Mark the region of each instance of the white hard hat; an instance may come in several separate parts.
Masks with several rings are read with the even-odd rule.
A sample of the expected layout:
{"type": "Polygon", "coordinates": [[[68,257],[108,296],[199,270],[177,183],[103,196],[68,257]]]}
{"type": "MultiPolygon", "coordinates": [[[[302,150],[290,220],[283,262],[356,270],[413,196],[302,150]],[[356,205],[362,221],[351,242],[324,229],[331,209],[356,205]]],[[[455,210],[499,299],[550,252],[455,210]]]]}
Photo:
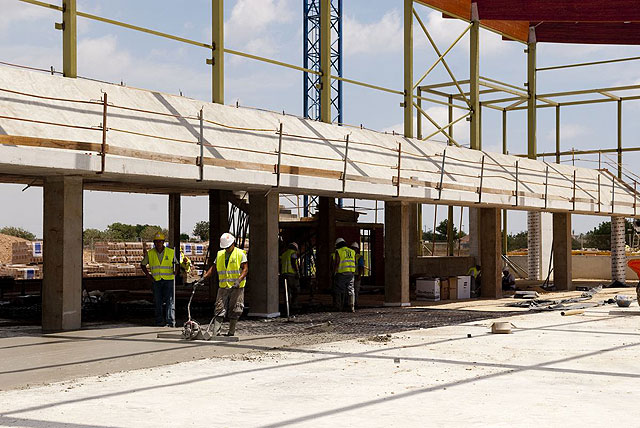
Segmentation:
{"type": "Polygon", "coordinates": [[[228,233],[225,233],[221,235],[220,240],[220,248],[225,249],[229,247],[235,242],[235,238],[232,234],[228,233]]]}
{"type": "Polygon", "coordinates": [[[337,238],[335,242],[335,246],[339,245],[341,243],[345,243],[345,240],[342,238],[337,238]]]}
{"type": "Polygon", "coordinates": [[[360,250],[359,249],[359,243],[354,241],[351,245],[350,247],[356,249],[360,250]]]}

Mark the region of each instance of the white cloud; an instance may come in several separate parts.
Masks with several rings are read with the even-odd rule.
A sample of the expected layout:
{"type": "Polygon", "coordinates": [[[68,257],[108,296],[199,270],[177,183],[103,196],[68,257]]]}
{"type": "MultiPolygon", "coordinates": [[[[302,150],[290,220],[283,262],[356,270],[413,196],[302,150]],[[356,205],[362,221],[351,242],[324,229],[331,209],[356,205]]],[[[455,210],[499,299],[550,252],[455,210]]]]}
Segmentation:
{"type": "Polygon", "coordinates": [[[264,55],[270,55],[276,53],[280,44],[275,41],[270,34],[273,34],[274,26],[289,23],[294,17],[294,8],[290,0],[238,0],[232,9],[230,17],[225,23],[225,45],[247,52],[264,55]]]}
{"type": "Polygon", "coordinates": [[[350,55],[398,51],[402,49],[403,37],[403,25],[402,18],[396,9],[386,13],[377,21],[369,23],[363,23],[359,21],[353,16],[345,15],[343,23],[344,50],[346,55],[350,55]]]}
{"type": "MultiPolygon", "coordinates": [[[[45,19],[50,19],[55,16],[56,12],[47,10],[47,9],[13,0],[0,0],[0,9],[3,13],[0,13],[0,31],[3,32],[7,30],[11,25],[16,25],[25,21],[30,22],[45,19]]],[[[53,26],[53,20],[50,25],[53,26]]]]}

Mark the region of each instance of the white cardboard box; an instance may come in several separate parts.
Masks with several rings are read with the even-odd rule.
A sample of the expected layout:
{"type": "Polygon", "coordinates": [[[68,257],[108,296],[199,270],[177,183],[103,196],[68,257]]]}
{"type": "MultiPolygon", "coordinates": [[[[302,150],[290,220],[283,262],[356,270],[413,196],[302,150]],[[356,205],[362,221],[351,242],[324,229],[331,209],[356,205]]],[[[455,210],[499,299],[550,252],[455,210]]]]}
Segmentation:
{"type": "Polygon", "coordinates": [[[457,276],[457,299],[470,299],[470,276],[457,276]]]}
{"type": "Polygon", "coordinates": [[[438,279],[416,278],[416,299],[419,300],[440,301],[440,280],[438,279]]]}

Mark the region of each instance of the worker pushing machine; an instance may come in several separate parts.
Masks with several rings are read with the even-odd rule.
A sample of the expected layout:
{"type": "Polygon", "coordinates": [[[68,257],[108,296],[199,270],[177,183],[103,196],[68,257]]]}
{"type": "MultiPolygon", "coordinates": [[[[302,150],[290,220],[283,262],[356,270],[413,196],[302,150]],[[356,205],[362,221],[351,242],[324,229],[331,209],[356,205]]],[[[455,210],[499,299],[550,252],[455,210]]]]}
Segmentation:
{"type": "Polygon", "coordinates": [[[290,301],[292,306],[297,306],[299,292],[300,290],[300,283],[299,278],[300,278],[299,255],[298,253],[299,249],[296,242],[291,242],[280,257],[280,272],[284,281],[286,281],[287,289],[290,296],[290,301]]]}
{"type": "Polygon", "coordinates": [[[141,268],[144,273],[153,283],[153,292],[155,307],[155,321],[157,326],[166,326],[175,327],[175,278],[179,269],[179,264],[176,258],[174,249],[165,246],[165,235],[162,233],[156,233],[153,240],[154,246],[151,250],[147,251],[141,263],[141,268]]]}
{"type": "Polygon", "coordinates": [[[229,327],[227,336],[234,336],[238,319],[242,315],[244,308],[244,291],[248,269],[248,265],[246,253],[235,246],[235,237],[229,233],[224,233],[220,238],[220,245],[221,249],[217,254],[215,261],[203,277],[203,281],[207,279],[213,275],[214,271],[217,272],[219,285],[215,305],[215,311],[213,329],[213,336],[219,336],[225,315],[229,316],[229,327]]]}
{"type": "Polygon", "coordinates": [[[335,245],[336,249],[334,258],[334,262],[332,266],[333,271],[335,303],[337,309],[340,311],[347,309],[354,313],[355,309],[354,277],[356,270],[356,254],[354,250],[348,247],[343,238],[337,238],[335,245]]]}

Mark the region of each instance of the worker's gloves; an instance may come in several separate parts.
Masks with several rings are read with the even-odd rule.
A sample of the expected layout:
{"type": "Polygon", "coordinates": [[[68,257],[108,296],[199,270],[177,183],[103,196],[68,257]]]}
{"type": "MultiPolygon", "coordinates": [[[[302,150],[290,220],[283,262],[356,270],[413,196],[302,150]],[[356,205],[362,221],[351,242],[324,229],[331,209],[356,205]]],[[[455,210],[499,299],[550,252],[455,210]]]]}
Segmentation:
{"type": "Polygon", "coordinates": [[[240,287],[240,279],[236,279],[233,286],[231,287],[235,289],[236,289],[240,287]]]}

